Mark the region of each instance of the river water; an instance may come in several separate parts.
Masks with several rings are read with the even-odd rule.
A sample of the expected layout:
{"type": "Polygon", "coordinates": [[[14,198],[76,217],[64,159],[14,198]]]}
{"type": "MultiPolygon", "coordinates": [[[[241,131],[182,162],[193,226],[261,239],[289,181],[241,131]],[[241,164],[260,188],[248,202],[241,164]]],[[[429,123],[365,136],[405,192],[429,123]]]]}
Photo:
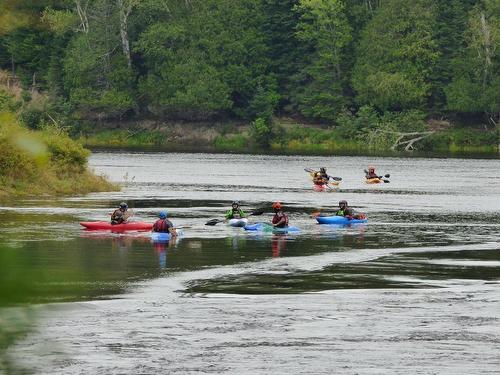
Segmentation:
{"type": "MultiPolygon", "coordinates": [[[[89,158],[92,169],[124,185],[123,191],[60,199],[42,198],[0,203],[0,248],[5,281],[23,275],[24,281],[11,282],[7,300],[11,303],[38,303],[33,307],[10,307],[0,310],[0,339],[14,322],[26,322],[4,356],[4,372],[31,371],[38,374],[155,374],[159,373],[300,374],[500,374],[500,160],[334,157],[97,152],[89,158]],[[86,232],[80,229],[78,221],[105,220],[120,201],[126,201],[134,210],[134,220],[153,221],[160,210],[166,209],[175,225],[184,227],[182,238],[167,244],[153,244],[145,233],[86,232]],[[284,235],[249,233],[237,228],[203,225],[207,220],[221,217],[234,198],[241,201],[246,212],[268,207],[279,199],[300,233],[284,235]],[[343,199],[370,218],[368,224],[344,227],[317,225],[310,215],[319,211],[329,213],[343,199]],[[330,174],[343,177],[340,188],[316,193],[304,168],[326,166],[330,174]],[[363,168],[374,163],[379,173],[391,173],[390,184],[366,185],[363,181],[363,168]]],[[[270,221],[270,213],[250,218],[252,222],[270,221]]]]}

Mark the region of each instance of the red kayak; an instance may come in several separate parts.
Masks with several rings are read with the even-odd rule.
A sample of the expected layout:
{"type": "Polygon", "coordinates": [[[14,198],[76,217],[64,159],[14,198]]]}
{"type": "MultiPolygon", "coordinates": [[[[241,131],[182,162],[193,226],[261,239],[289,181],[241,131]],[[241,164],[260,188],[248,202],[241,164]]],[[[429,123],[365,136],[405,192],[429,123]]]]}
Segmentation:
{"type": "Polygon", "coordinates": [[[153,225],[152,223],[138,222],[133,222],[122,224],[117,224],[113,225],[109,222],[101,221],[95,221],[93,222],[80,222],[80,224],[88,230],[107,230],[124,231],[131,230],[142,231],[146,231],[151,230],[153,225]]]}
{"type": "Polygon", "coordinates": [[[326,185],[314,184],[313,183],[313,187],[314,191],[318,192],[322,192],[326,189],[326,185]]]}

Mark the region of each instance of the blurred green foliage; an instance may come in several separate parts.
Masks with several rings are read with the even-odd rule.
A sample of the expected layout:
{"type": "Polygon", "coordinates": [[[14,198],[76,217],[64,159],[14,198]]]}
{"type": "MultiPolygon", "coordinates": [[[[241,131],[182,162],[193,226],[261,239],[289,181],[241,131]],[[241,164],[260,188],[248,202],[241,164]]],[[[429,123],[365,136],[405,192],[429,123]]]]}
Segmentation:
{"type": "MultiPolygon", "coordinates": [[[[362,134],[422,128],[422,119],[446,119],[471,129],[486,126],[485,136],[490,144],[491,131],[500,121],[500,7],[496,0],[398,0],[376,1],[354,0],[193,0],[189,1],[147,0],[133,3],[125,20],[119,2],[91,0],[83,13],[78,13],[75,2],[56,0],[39,1],[10,0],[0,6],[0,69],[13,75],[24,90],[20,92],[21,121],[34,130],[48,122],[65,123],[76,133],[84,124],[92,123],[98,132],[108,122],[156,117],[166,120],[200,121],[210,119],[254,122],[262,118],[268,128],[274,117],[293,117],[304,123],[313,122],[340,128],[344,140],[355,143],[362,134]],[[47,92],[48,100],[40,105],[37,91],[47,92]]],[[[266,147],[284,139],[260,125],[254,128],[252,142],[266,147]]],[[[0,90],[0,106],[8,106],[9,98],[0,90]]],[[[384,147],[382,143],[373,141],[370,148],[384,147]]]]}

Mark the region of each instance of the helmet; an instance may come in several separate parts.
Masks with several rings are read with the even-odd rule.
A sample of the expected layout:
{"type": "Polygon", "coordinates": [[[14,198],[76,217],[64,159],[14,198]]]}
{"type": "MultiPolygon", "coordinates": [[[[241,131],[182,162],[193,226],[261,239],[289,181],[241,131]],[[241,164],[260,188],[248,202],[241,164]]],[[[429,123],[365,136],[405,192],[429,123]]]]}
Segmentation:
{"type": "Polygon", "coordinates": [[[233,201],[231,205],[234,206],[235,205],[239,206],[240,204],[241,203],[237,200],[236,200],[234,201],[233,201]]]}
{"type": "Polygon", "coordinates": [[[124,210],[128,209],[128,207],[127,203],[123,202],[121,203],[120,203],[119,207],[122,208],[126,209],[124,210]]]}
{"type": "Polygon", "coordinates": [[[320,173],[321,172],[325,173],[326,172],[326,168],[325,167],[321,167],[320,169],[320,173]]]}
{"type": "Polygon", "coordinates": [[[348,206],[348,204],[346,200],[342,200],[340,201],[339,202],[339,206],[343,205],[348,206]]]}
{"type": "Polygon", "coordinates": [[[275,202],[274,204],[273,202],[272,208],[276,210],[280,210],[282,207],[280,202],[275,202]]]}
{"type": "Polygon", "coordinates": [[[161,211],[159,214],[159,218],[162,219],[166,219],[168,214],[167,211],[161,211]]]}
{"type": "Polygon", "coordinates": [[[369,171],[374,171],[375,169],[376,168],[372,165],[368,166],[368,168],[369,171]]]}

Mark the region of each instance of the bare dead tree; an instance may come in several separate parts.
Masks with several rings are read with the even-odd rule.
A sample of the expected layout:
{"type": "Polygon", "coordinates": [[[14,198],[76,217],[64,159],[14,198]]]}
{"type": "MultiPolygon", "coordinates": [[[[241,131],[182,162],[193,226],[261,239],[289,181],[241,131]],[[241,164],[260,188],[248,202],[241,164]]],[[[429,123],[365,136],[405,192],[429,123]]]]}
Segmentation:
{"type": "Polygon", "coordinates": [[[130,47],[128,32],[128,19],[133,9],[139,2],[139,0],[117,0],[120,22],[120,34],[123,52],[127,60],[127,63],[130,69],[132,67],[130,47]]]}
{"type": "Polygon", "coordinates": [[[76,11],[78,16],[80,20],[80,26],[78,30],[86,34],[89,32],[89,24],[88,17],[87,13],[90,1],[91,0],[73,0],[75,1],[76,11]]]}
{"type": "Polygon", "coordinates": [[[416,132],[402,133],[398,133],[398,138],[391,147],[391,150],[394,151],[400,146],[405,146],[404,150],[408,152],[415,150],[414,144],[419,141],[430,136],[436,132],[434,131],[429,131],[425,132],[416,132]],[[409,140],[408,137],[412,137],[409,140]]]}

